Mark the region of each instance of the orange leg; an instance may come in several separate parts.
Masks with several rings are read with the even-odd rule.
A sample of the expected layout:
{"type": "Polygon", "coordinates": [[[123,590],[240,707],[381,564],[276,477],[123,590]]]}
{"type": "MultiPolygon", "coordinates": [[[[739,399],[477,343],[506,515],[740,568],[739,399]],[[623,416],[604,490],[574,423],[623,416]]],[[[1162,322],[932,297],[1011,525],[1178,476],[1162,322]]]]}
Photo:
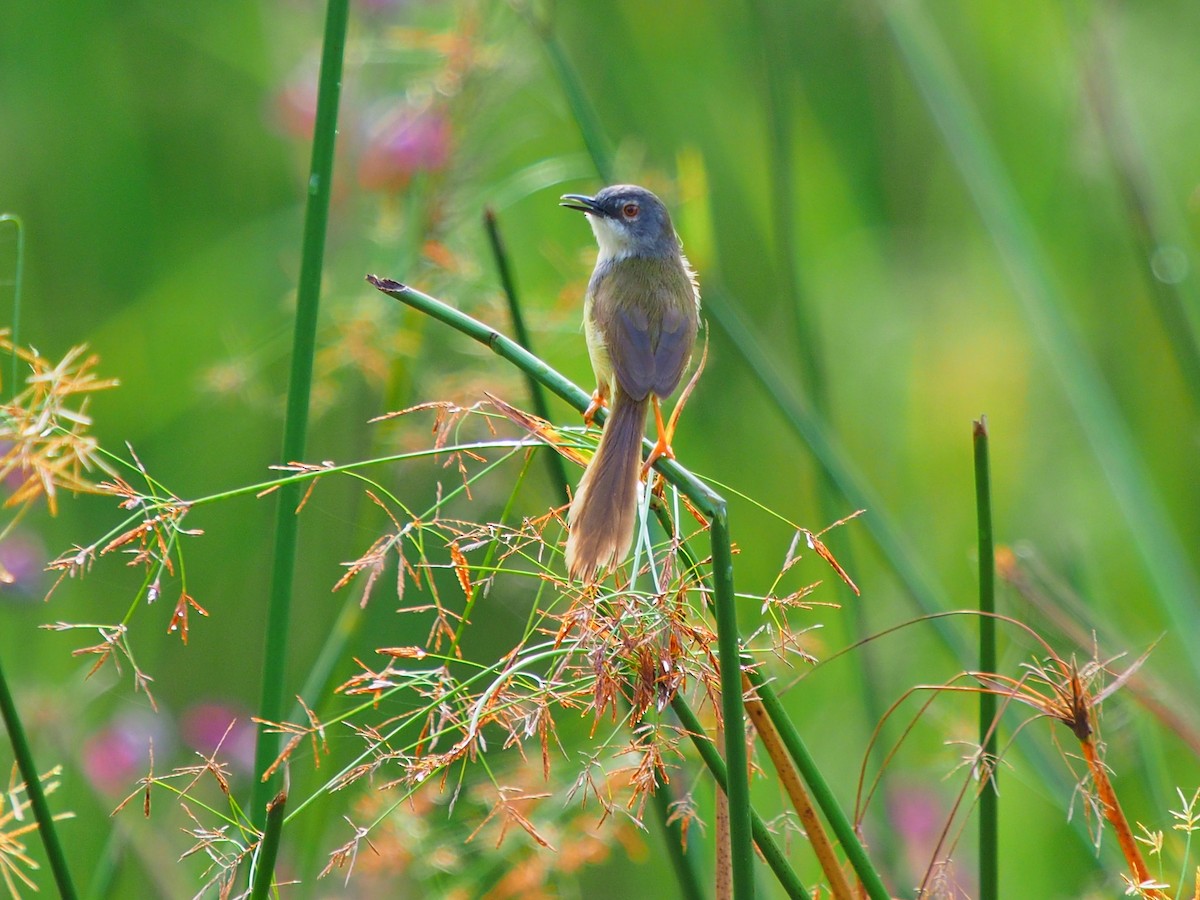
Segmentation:
{"type": "Polygon", "coordinates": [[[642,468],[641,474],[644,479],[653,465],[659,458],[664,457],[671,459],[675,458],[671,443],[676,422],[676,415],[672,416],[669,422],[664,423],[659,397],[652,394],[651,399],[654,412],[657,431],[657,440],[642,468]]]}
{"type": "Polygon", "coordinates": [[[592,425],[594,417],[597,411],[608,406],[608,389],[607,385],[599,385],[594,391],[592,395],[591,400],[583,415],[584,425],[588,426],[592,425]]]}

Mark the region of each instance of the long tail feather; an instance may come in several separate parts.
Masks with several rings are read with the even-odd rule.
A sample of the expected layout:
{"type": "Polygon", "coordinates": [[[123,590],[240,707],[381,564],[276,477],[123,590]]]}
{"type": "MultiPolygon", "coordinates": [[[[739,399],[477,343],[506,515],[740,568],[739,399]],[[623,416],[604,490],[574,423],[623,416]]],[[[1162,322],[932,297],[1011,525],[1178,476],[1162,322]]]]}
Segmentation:
{"type": "Polygon", "coordinates": [[[569,534],[565,552],[569,576],[573,579],[593,580],[599,570],[619,564],[627,554],[633,540],[637,510],[637,489],[648,400],[635,400],[618,388],[614,391],[612,406],[596,453],[586,469],[575,494],[568,515],[569,534]]]}

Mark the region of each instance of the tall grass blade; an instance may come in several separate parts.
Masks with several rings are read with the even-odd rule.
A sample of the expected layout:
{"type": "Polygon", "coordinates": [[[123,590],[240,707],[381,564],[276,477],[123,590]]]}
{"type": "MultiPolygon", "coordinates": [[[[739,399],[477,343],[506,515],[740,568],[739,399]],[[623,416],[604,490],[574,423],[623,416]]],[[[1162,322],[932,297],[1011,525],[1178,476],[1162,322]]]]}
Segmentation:
{"type": "MultiPolygon", "coordinates": [[[[916,4],[881,2],[885,18],[903,60],[937,124],[963,180],[1001,256],[1025,316],[1038,337],[1110,485],[1162,605],[1179,635],[1195,634],[1200,627],[1200,581],[1162,504],[1109,387],[1063,312],[1066,306],[1053,282],[1051,270],[1012,185],[959,78],[938,37],[916,4]]],[[[1200,655],[1190,654],[1194,675],[1200,675],[1200,655]]]]}
{"type": "MultiPolygon", "coordinates": [[[[323,259],[331,189],[344,49],[348,22],[348,0],[329,0],[326,16],[303,239],[282,462],[301,461],[305,453],[323,259]]],[[[259,718],[273,723],[282,719],[289,625],[298,525],[296,510],[302,495],[300,483],[283,484],[278,492],[274,554],[267,621],[259,718]]],[[[251,816],[256,828],[263,830],[268,801],[278,789],[278,776],[266,781],[256,778],[251,801],[251,816]]],[[[256,745],[254,773],[260,776],[267,771],[279,751],[279,738],[260,731],[256,745]]]]}
{"type": "MultiPolygon", "coordinates": [[[[973,424],[973,440],[978,532],[980,634],[979,671],[992,674],[997,671],[995,603],[995,560],[991,506],[989,459],[989,437],[986,418],[982,417],[973,424]]],[[[982,754],[979,820],[979,882],[980,900],[998,900],[998,797],[997,772],[994,765],[998,746],[996,723],[997,698],[994,692],[980,691],[979,696],[979,718],[980,746],[982,754]]]]}
{"type": "Polygon", "coordinates": [[[250,896],[252,900],[266,900],[270,893],[274,880],[274,873],[281,837],[287,798],[286,789],[275,796],[270,802],[266,810],[266,823],[259,850],[255,859],[255,872],[250,896]]]}
{"type": "Polygon", "coordinates": [[[61,898],[72,900],[77,896],[70,874],[66,856],[55,827],[53,816],[46,798],[21,719],[2,668],[0,665],[0,712],[9,736],[18,770],[25,784],[25,788],[47,856],[50,868],[61,898]]]}

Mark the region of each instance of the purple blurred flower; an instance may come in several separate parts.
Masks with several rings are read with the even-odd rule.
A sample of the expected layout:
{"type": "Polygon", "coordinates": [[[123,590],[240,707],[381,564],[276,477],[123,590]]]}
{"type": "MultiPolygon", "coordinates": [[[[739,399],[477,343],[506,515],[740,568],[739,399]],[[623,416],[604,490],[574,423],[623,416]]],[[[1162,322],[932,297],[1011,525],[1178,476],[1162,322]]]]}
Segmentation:
{"type": "Polygon", "coordinates": [[[85,740],[82,751],[82,762],[85,773],[94,785],[102,791],[113,794],[126,792],[137,779],[147,774],[149,767],[149,749],[152,741],[156,758],[163,759],[169,756],[173,742],[168,722],[161,716],[142,710],[122,712],[106,727],[85,740]]]}
{"type": "Polygon", "coordinates": [[[359,184],[365,189],[394,191],[403,189],[415,173],[439,171],[447,165],[451,150],[451,134],[450,123],[443,113],[433,108],[415,110],[410,107],[401,107],[372,127],[358,169],[359,184]]]}
{"type": "Polygon", "coordinates": [[[9,536],[0,543],[0,590],[4,596],[15,596],[26,597],[40,595],[39,587],[47,560],[43,545],[33,536],[18,532],[9,536]]]}
{"type": "Polygon", "coordinates": [[[229,763],[237,774],[249,774],[253,768],[256,731],[248,716],[227,706],[211,702],[194,704],[182,717],[181,730],[184,742],[192,749],[205,756],[211,756],[219,745],[218,761],[229,763]]]}

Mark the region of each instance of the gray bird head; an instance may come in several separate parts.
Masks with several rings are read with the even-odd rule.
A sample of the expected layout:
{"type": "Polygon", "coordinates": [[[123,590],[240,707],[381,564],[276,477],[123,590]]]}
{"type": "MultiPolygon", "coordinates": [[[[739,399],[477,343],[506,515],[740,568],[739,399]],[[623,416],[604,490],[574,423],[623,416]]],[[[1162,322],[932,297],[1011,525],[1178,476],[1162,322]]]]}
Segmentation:
{"type": "Polygon", "coordinates": [[[613,185],[603,189],[593,197],[577,194],[562,195],[560,205],[586,213],[600,248],[599,262],[630,257],[666,257],[680,255],[680,245],[666,208],[656,195],[644,188],[634,185],[613,185]]]}

